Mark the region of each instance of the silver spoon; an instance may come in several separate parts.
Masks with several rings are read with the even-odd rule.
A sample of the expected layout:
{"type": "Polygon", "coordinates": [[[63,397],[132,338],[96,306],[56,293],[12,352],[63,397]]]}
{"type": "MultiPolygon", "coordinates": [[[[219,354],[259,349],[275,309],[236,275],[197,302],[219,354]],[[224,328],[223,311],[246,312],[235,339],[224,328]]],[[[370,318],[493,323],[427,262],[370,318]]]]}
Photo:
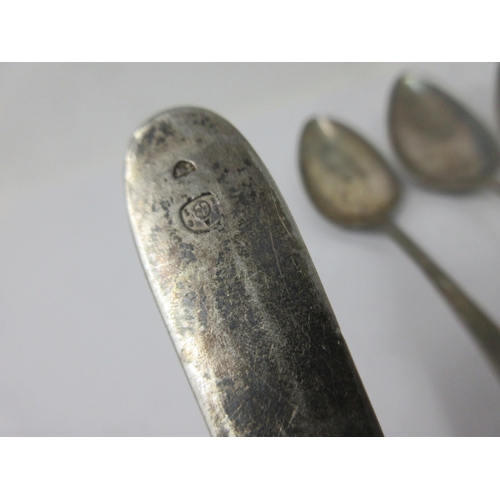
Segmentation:
{"type": "Polygon", "coordinates": [[[253,148],[233,126],[215,113],[200,108],[184,107],[167,110],[155,116],[134,133],[126,159],[126,185],[128,212],[138,251],[158,306],[213,436],[380,436],[382,432],[310,258],[289,211],[271,176],[253,148]]]}
{"type": "Polygon", "coordinates": [[[411,174],[425,186],[448,191],[470,191],[481,188],[500,189],[500,184],[493,176],[498,164],[499,156],[495,141],[485,128],[459,103],[449,95],[435,86],[410,76],[404,76],[397,81],[392,92],[389,115],[389,130],[394,149],[411,174]]]}
{"type": "Polygon", "coordinates": [[[396,204],[400,193],[399,183],[384,160],[374,148],[356,133],[342,124],[326,118],[309,120],[302,134],[300,145],[300,162],[303,177],[308,193],[319,210],[327,217],[345,227],[377,228],[387,233],[409,254],[431,280],[473,335],[477,342],[484,350],[496,371],[500,376],[500,330],[458,286],[407,236],[390,220],[390,213],[396,204]]]}

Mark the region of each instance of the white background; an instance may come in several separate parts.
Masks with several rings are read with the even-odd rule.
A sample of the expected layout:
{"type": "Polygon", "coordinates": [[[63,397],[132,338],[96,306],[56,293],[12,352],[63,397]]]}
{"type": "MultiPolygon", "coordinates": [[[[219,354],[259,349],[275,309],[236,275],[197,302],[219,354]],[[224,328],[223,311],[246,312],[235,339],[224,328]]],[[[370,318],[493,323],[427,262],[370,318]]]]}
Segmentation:
{"type": "MultiPolygon", "coordinates": [[[[297,164],[298,137],[307,118],[326,113],[356,128],[381,149],[399,174],[408,181],[390,148],[386,127],[386,113],[391,84],[407,68],[445,87],[476,113],[498,138],[494,100],[497,68],[495,64],[355,64],[2,64],[0,70],[0,435],[30,436],[137,435],[208,435],[207,430],[143,275],[128,224],[123,185],[123,159],[131,133],[153,114],[170,107],[189,104],[209,108],[227,118],[243,133],[266,164],[291,209],[316,266],[386,436],[500,435],[500,385],[469,335],[415,265],[386,236],[338,229],[315,211],[302,187],[297,164]]],[[[406,181],[404,197],[394,219],[457,280],[496,322],[500,324],[500,198],[494,193],[454,196],[427,192],[406,181]]]]}

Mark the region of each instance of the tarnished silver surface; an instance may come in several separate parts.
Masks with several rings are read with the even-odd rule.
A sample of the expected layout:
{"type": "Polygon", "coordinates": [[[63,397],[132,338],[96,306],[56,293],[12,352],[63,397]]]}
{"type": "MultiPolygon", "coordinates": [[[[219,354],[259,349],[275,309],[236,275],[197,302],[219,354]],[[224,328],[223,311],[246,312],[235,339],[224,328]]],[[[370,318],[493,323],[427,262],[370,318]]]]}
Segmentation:
{"type": "Polygon", "coordinates": [[[320,211],[329,218],[347,227],[378,227],[395,240],[420,267],[459,317],[468,328],[496,371],[500,376],[500,330],[474,302],[462,291],[460,287],[407,236],[390,220],[390,213],[399,197],[399,185],[387,164],[374,148],[354,131],[342,124],[325,118],[310,120],[302,134],[300,148],[300,160],[302,173],[308,193],[320,211]]]}
{"type": "Polygon", "coordinates": [[[399,79],[394,86],[391,99],[389,118],[390,134],[394,148],[410,172],[422,183],[433,188],[455,191],[465,191],[488,185],[498,189],[498,182],[493,179],[492,175],[498,164],[498,152],[494,140],[482,125],[461,105],[445,92],[430,84],[410,76],[406,76],[399,79]]]}
{"type": "Polygon", "coordinates": [[[302,176],[308,192],[315,204],[325,216],[342,225],[353,227],[364,227],[377,226],[384,222],[398,200],[399,192],[397,180],[388,168],[385,161],[372,146],[350,128],[327,118],[309,120],[302,133],[300,148],[300,159],[302,176]]]}
{"type": "Polygon", "coordinates": [[[129,213],[136,242],[142,262],[159,307],[211,432],[215,436],[366,436],[382,433],[308,253],[282,197],[263,164],[251,147],[233,126],[212,112],[195,108],[177,108],[156,116],[136,132],[127,156],[126,169],[126,187],[129,213]]]}

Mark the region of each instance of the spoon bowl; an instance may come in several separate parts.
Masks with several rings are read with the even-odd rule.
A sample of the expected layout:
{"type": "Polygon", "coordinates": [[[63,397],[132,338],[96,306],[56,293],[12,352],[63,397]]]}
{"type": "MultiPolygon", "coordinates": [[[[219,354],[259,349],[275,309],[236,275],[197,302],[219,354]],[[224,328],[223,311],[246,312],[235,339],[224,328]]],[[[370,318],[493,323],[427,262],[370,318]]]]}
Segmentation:
{"type": "Polygon", "coordinates": [[[415,178],[428,187],[449,191],[470,191],[490,184],[498,162],[498,151],[495,142],[486,129],[458,102],[454,98],[435,86],[410,76],[402,76],[396,83],[392,92],[389,115],[389,130],[394,149],[408,170],[415,178]]]}
{"type": "Polygon", "coordinates": [[[302,174],[307,190],[312,200],[322,214],[335,222],[347,227],[358,227],[377,228],[385,232],[396,241],[421,268],[469,330],[500,376],[500,330],[442,269],[390,220],[390,213],[398,199],[400,191],[397,180],[379,153],[361,137],[348,127],[332,120],[322,118],[309,121],[302,134],[300,145],[300,162],[302,174]]]}
{"type": "Polygon", "coordinates": [[[391,171],[387,169],[385,161],[373,147],[348,127],[324,118],[310,120],[304,129],[301,145],[300,159],[304,183],[315,204],[324,215],[342,225],[356,227],[367,227],[379,225],[385,221],[398,200],[399,194],[399,184],[391,171]]]}

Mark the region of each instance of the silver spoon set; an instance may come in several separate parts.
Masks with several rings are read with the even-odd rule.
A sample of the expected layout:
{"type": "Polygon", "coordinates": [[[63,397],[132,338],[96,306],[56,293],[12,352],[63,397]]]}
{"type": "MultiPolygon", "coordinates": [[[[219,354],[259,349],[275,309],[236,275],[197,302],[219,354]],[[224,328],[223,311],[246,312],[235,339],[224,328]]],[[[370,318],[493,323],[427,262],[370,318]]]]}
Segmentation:
{"type": "MultiPolygon", "coordinates": [[[[500,330],[440,267],[435,263],[407,236],[392,222],[390,215],[401,194],[401,185],[386,162],[376,149],[350,128],[332,119],[320,118],[309,121],[303,131],[300,144],[300,165],[306,189],[317,208],[328,218],[345,227],[378,229],[389,235],[414,259],[469,330],[500,377],[500,330]]],[[[493,176],[499,157],[495,142],[488,132],[464,107],[443,91],[430,84],[411,77],[403,77],[398,80],[392,92],[389,116],[390,137],[396,152],[412,176],[425,187],[454,192],[464,192],[484,188],[498,189],[500,184],[493,176]]]]}
{"type": "MultiPolygon", "coordinates": [[[[212,435],[217,436],[379,436],[383,433],[310,257],[285,202],[261,159],[240,133],[223,118],[202,108],[173,108],[153,117],[135,132],[126,157],[126,187],[129,216],[139,255],[159,308],[212,435]]],[[[300,160],[304,182],[314,203],[325,216],[346,227],[379,229],[395,239],[426,273],[476,339],[500,376],[500,330],[464,292],[392,222],[391,214],[401,195],[401,184],[376,149],[348,127],[329,119],[315,119],[306,124],[301,141],[300,160]]],[[[462,107],[436,88],[414,79],[400,79],[394,90],[390,116],[391,135],[396,149],[412,173],[428,187],[461,191],[494,186],[493,174],[498,154],[493,140],[462,107]]]]}

